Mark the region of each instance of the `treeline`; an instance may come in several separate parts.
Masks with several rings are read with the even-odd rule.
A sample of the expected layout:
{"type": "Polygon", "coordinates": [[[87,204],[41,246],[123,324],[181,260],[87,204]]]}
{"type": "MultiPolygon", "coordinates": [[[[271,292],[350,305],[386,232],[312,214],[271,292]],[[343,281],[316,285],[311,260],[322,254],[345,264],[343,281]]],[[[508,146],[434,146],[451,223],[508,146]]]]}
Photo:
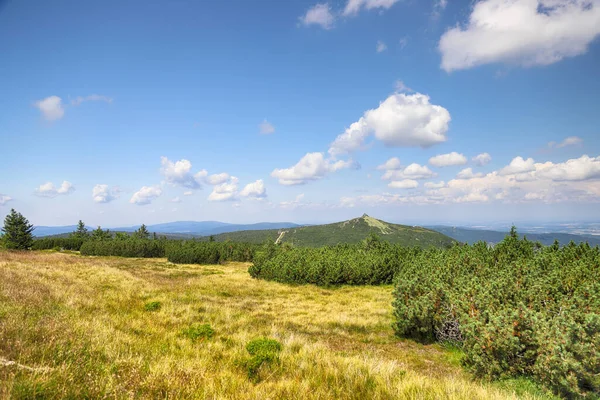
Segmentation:
{"type": "Polygon", "coordinates": [[[343,244],[318,248],[298,248],[285,245],[279,246],[272,244],[267,245],[256,255],[253,265],[249,268],[249,272],[252,277],[285,283],[304,284],[312,284],[325,286],[334,285],[369,285],[391,284],[395,276],[404,264],[408,262],[422,251],[418,248],[409,248],[379,240],[376,236],[372,235],[360,244],[343,244]]]}
{"type": "Polygon", "coordinates": [[[155,234],[150,234],[144,224],[130,235],[120,232],[113,233],[100,227],[89,233],[83,221],[79,221],[77,229],[68,237],[51,237],[34,240],[31,248],[36,250],[51,249],[73,250],[80,251],[81,255],[88,256],[113,256],[142,258],[167,257],[169,261],[176,263],[216,264],[229,261],[253,261],[255,250],[261,246],[243,243],[223,242],[215,243],[210,237],[208,242],[197,240],[168,240],[164,237],[159,237],[155,234]]]}
{"type": "Polygon", "coordinates": [[[600,250],[585,244],[571,244],[561,248],[557,243],[547,247],[525,240],[520,240],[513,227],[511,234],[502,242],[492,248],[481,242],[472,246],[456,246],[448,250],[427,250],[418,254],[401,268],[396,275],[394,297],[395,331],[398,336],[427,341],[451,342],[464,350],[464,364],[478,376],[491,378],[529,376],[567,398],[585,397],[596,398],[600,395],[600,271],[600,250]]]}

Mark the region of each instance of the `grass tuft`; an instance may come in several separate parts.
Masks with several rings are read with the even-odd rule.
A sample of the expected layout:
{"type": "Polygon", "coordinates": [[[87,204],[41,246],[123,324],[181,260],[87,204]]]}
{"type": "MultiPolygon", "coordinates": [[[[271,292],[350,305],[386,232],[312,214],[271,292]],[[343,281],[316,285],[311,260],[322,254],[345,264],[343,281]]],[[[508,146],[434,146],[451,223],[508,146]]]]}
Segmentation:
{"type": "Polygon", "coordinates": [[[157,301],[153,301],[145,303],[144,307],[145,311],[147,311],[151,312],[160,310],[162,306],[161,302],[157,301]]]}

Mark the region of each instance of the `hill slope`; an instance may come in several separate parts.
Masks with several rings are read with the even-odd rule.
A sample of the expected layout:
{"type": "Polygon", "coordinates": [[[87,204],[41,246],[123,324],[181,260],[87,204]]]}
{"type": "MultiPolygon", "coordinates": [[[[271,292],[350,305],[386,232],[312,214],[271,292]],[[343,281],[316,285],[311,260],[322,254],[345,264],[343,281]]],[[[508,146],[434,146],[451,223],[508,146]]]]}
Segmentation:
{"type": "MultiPolygon", "coordinates": [[[[504,239],[508,232],[504,232],[489,230],[484,230],[467,228],[444,226],[431,226],[427,228],[434,230],[450,237],[458,241],[472,244],[479,241],[485,241],[489,243],[498,243],[504,239]]],[[[580,235],[557,232],[551,233],[525,233],[528,240],[539,242],[545,245],[551,245],[557,239],[561,245],[565,245],[572,241],[576,243],[587,242],[592,246],[600,245],[600,236],[597,237],[589,235],[580,235]]]]}
{"type": "Polygon", "coordinates": [[[342,243],[357,243],[365,239],[372,233],[376,234],[383,240],[393,243],[397,243],[407,246],[434,247],[442,247],[451,245],[455,240],[445,235],[425,228],[394,224],[388,223],[371,217],[365,214],[361,217],[337,223],[281,229],[233,232],[216,235],[214,240],[221,241],[229,240],[256,243],[263,243],[266,239],[277,240],[282,243],[290,243],[299,246],[317,247],[327,245],[334,245],[342,243]]]}

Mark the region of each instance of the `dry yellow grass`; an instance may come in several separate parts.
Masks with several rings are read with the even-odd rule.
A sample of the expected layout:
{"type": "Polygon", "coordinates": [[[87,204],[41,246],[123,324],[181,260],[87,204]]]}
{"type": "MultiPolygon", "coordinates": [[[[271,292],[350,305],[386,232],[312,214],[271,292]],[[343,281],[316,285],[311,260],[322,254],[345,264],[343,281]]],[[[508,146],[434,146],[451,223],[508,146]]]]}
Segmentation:
{"type": "Polygon", "coordinates": [[[473,381],[451,358],[452,354],[435,345],[427,346],[395,338],[391,329],[391,287],[349,287],[326,289],[310,286],[293,286],[255,280],[249,277],[245,263],[211,266],[174,265],[160,259],[87,258],[69,254],[36,252],[22,253],[0,252],[0,398],[170,398],[241,399],[392,399],[494,399],[517,398],[516,394],[494,385],[473,381]],[[263,336],[274,338],[283,344],[279,362],[261,367],[258,384],[247,377],[244,363],[249,357],[245,347],[250,340],[263,336]],[[211,324],[216,333],[211,339],[194,342],[180,333],[191,324],[211,324]],[[146,311],[144,305],[152,301],[161,302],[160,310],[146,311]]]}

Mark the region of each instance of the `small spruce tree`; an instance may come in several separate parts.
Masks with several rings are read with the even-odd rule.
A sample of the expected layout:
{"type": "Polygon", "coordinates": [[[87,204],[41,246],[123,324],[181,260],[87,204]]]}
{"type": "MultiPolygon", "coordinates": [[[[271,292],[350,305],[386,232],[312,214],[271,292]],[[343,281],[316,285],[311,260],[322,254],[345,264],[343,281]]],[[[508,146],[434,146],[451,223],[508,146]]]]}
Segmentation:
{"type": "Polygon", "coordinates": [[[93,231],[91,235],[91,239],[94,240],[108,240],[112,238],[112,236],[107,228],[107,230],[102,230],[101,226],[97,226],[99,227],[93,231]]]}
{"type": "Polygon", "coordinates": [[[34,228],[24,216],[13,209],[10,212],[5,218],[2,230],[3,234],[2,238],[5,248],[12,249],[25,250],[30,248],[33,243],[33,237],[32,233],[34,228]]]}
{"type": "Polygon", "coordinates": [[[139,229],[134,232],[134,236],[139,239],[148,239],[150,234],[150,233],[145,225],[146,224],[142,224],[139,229]]]}
{"type": "Polygon", "coordinates": [[[79,220],[76,230],[71,234],[72,237],[80,239],[85,239],[89,238],[89,234],[88,230],[85,225],[85,223],[81,220],[79,220]]]}

